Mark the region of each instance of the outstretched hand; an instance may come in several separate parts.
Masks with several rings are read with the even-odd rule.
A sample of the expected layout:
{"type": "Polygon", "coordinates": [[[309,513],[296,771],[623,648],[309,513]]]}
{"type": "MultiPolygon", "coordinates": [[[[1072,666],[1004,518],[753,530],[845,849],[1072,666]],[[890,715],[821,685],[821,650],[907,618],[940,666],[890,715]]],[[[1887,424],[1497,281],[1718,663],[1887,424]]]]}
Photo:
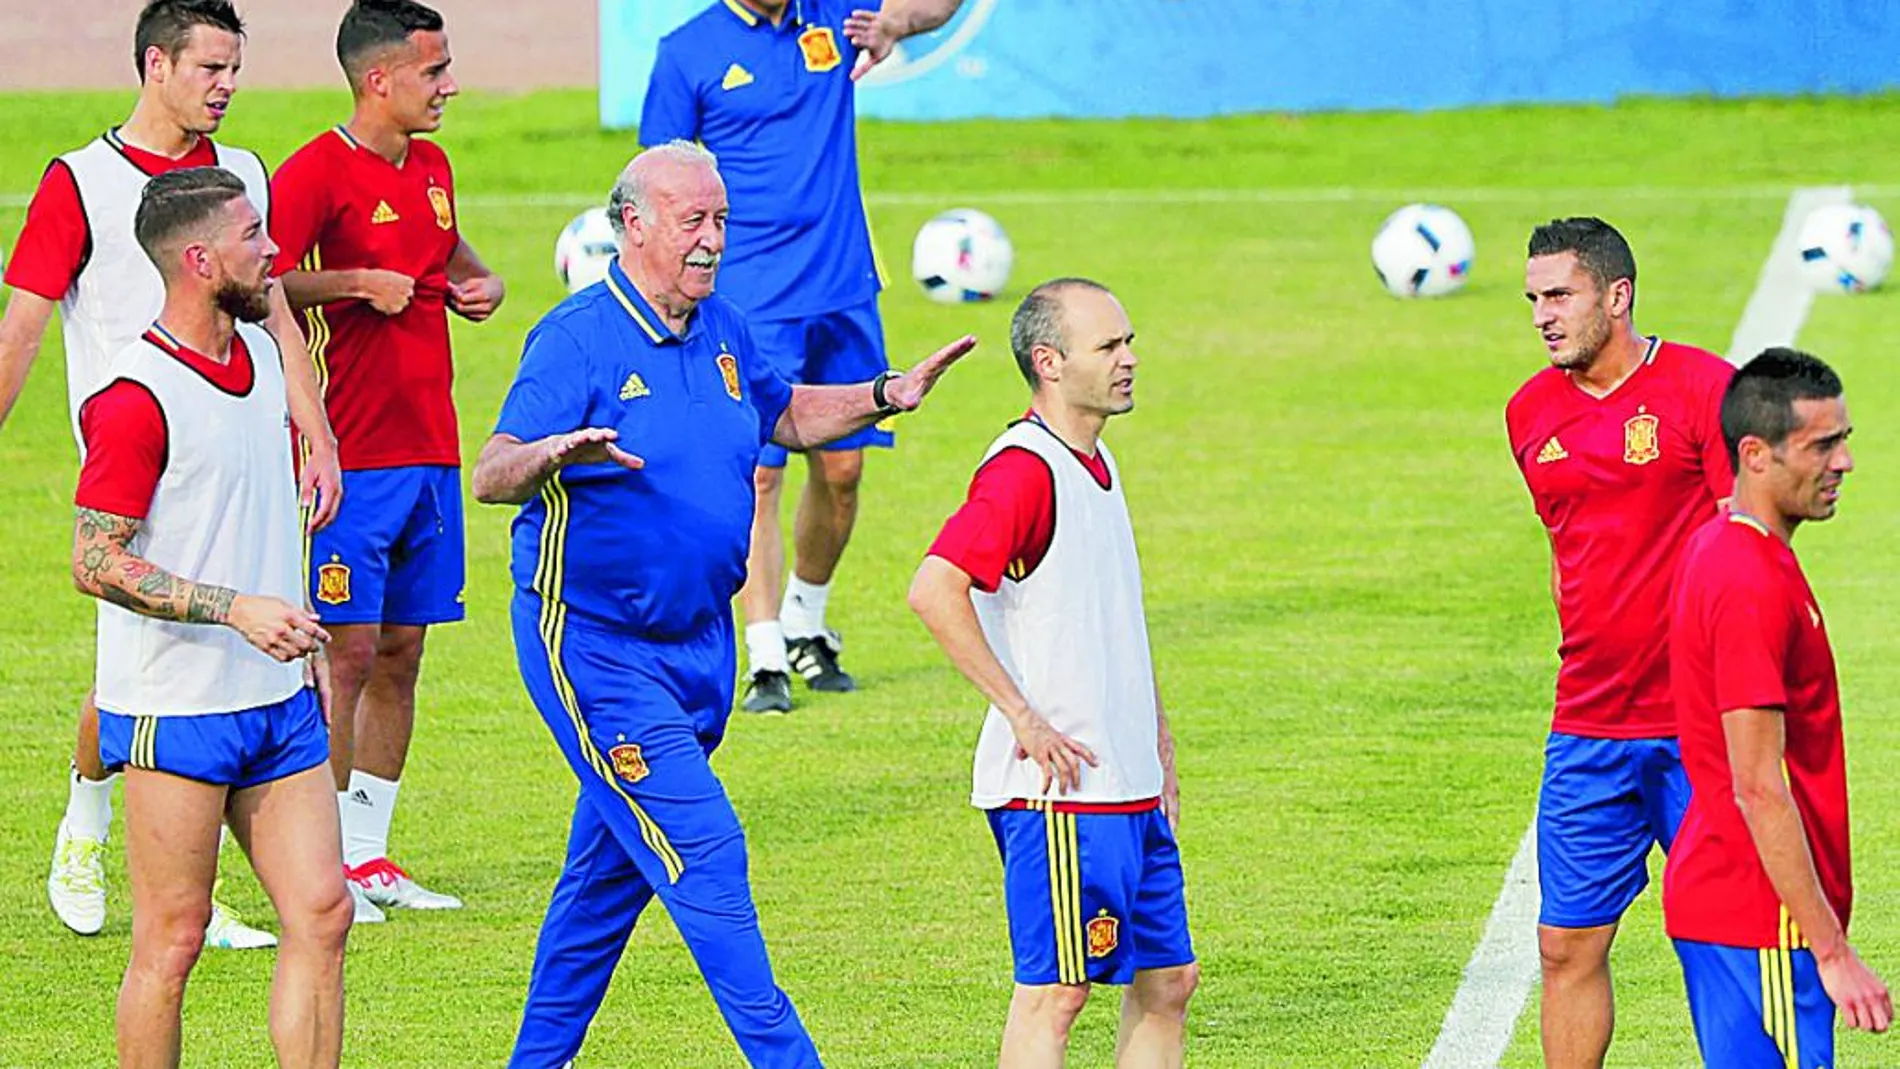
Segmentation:
{"type": "Polygon", "coordinates": [[[642,459],[621,449],[615,444],[619,433],[612,428],[590,427],[565,434],[552,436],[547,439],[551,468],[555,470],[575,465],[613,463],[629,470],[637,470],[645,466],[642,459]]]}
{"type": "Polygon", "coordinates": [[[859,48],[859,53],[850,75],[851,81],[856,82],[890,55],[898,39],[885,21],[880,18],[881,13],[858,8],[848,15],[843,25],[846,38],[859,48]]]}
{"type": "Polygon", "coordinates": [[[937,381],[951,365],[975,348],[978,342],[974,335],[965,336],[941,348],[902,375],[889,381],[885,389],[885,399],[901,411],[912,411],[920,406],[937,381]]]}

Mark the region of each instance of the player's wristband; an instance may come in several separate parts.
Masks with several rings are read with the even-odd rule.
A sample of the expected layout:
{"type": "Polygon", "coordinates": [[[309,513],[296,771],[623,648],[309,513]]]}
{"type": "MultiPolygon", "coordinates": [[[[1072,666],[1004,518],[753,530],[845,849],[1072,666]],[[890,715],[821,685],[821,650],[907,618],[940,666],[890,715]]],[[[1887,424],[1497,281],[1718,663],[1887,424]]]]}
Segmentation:
{"type": "Polygon", "coordinates": [[[902,373],[895,370],[886,370],[872,380],[872,399],[879,416],[889,416],[897,414],[905,410],[889,402],[886,393],[886,386],[891,380],[901,377],[902,373]]]}

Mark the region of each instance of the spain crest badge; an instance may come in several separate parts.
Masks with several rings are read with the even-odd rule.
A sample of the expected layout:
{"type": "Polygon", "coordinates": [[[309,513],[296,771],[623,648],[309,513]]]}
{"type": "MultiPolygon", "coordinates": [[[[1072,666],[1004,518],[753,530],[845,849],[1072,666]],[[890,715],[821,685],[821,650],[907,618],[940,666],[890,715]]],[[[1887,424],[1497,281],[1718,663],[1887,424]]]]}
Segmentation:
{"type": "Polygon", "coordinates": [[[1103,958],[1113,952],[1119,945],[1119,921],[1104,909],[1097,917],[1089,921],[1086,926],[1087,952],[1089,958],[1103,958]]]}
{"type": "Polygon", "coordinates": [[[449,230],[454,228],[454,214],[447,190],[439,186],[431,185],[428,190],[428,196],[435,215],[435,222],[441,230],[449,230]]]}
{"type": "Polygon", "coordinates": [[[799,35],[798,41],[807,72],[822,73],[836,68],[841,63],[841,56],[832,28],[823,26],[813,26],[799,35]]]}
{"type": "Polygon", "coordinates": [[[723,350],[718,354],[717,361],[726,392],[735,401],[742,400],[742,395],[738,367],[736,357],[728,351],[723,350]]]}
{"type": "Polygon", "coordinates": [[[1639,408],[1639,413],[1625,422],[1625,462],[1634,465],[1644,465],[1659,459],[1661,455],[1658,417],[1639,408]]]}
{"type": "Polygon", "coordinates": [[[351,600],[350,576],[351,572],[350,567],[334,560],[319,566],[317,574],[318,581],[316,595],[317,600],[333,605],[342,604],[351,600]]]}
{"type": "Polygon", "coordinates": [[[650,771],[642,756],[640,746],[633,744],[622,744],[611,748],[608,753],[615,775],[630,783],[638,782],[646,777],[650,771]]]}

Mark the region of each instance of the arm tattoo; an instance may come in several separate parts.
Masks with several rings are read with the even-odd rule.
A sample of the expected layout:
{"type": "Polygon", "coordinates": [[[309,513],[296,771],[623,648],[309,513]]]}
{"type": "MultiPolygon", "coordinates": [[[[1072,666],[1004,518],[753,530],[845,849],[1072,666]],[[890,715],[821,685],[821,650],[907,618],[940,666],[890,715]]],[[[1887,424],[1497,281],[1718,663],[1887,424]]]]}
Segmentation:
{"type": "Polygon", "coordinates": [[[141,520],[81,507],[76,512],[73,572],[76,586],[83,592],[145,616],[189,623],[226,623],[236,592],[227,588],[196,583],[175,575],[132,553],[129,544],[142,528],[141,520]]]}

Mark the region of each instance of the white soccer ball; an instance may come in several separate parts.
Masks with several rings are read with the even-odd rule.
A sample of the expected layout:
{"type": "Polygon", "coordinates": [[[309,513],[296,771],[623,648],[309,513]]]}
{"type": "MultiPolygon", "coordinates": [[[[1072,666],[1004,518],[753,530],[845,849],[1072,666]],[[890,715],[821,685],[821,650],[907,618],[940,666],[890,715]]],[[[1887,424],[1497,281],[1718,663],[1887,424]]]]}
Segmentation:
{"type": "Polygon", "coordinates": [[[1386,289],[1398,297],[1434,297],[1452,293],[1465,285],[1475,254],[1475,242],[1469,229],[1455,211],[1433,204],[1410,204],[1395,211],[1382,224],[1370,247],[1375,270],[1386,289]]]}
{"type": "Polygon", "coordinates": [[[974,209],[956,209],[942,213],[926,223],[917,233],[913,247],[912,274],[930,299],[944,303],[991,300],[1006,284],[1013,265],[1013,246],[1003,228],[989,215],[974,209]]]}
{"type": "Polygon", "coordinates": [[[558,237],[555,248],[555,267],[557,274],[571,294],[606,278],[610,264],[618,255],[617,241],[606,209],[597,207],[582,213],[567,224],[558,237]]]}
{"type": "Polygon", "coordinates": [[[1802,274],[1817,290],[1854,293],[1879,287],[1889,271],[1894,257],[1894,240],[1886,222],[1876,210],[1862,205],[1840,204],[1819,207],[1805,217],[1799,235],[1802,274]]]}

